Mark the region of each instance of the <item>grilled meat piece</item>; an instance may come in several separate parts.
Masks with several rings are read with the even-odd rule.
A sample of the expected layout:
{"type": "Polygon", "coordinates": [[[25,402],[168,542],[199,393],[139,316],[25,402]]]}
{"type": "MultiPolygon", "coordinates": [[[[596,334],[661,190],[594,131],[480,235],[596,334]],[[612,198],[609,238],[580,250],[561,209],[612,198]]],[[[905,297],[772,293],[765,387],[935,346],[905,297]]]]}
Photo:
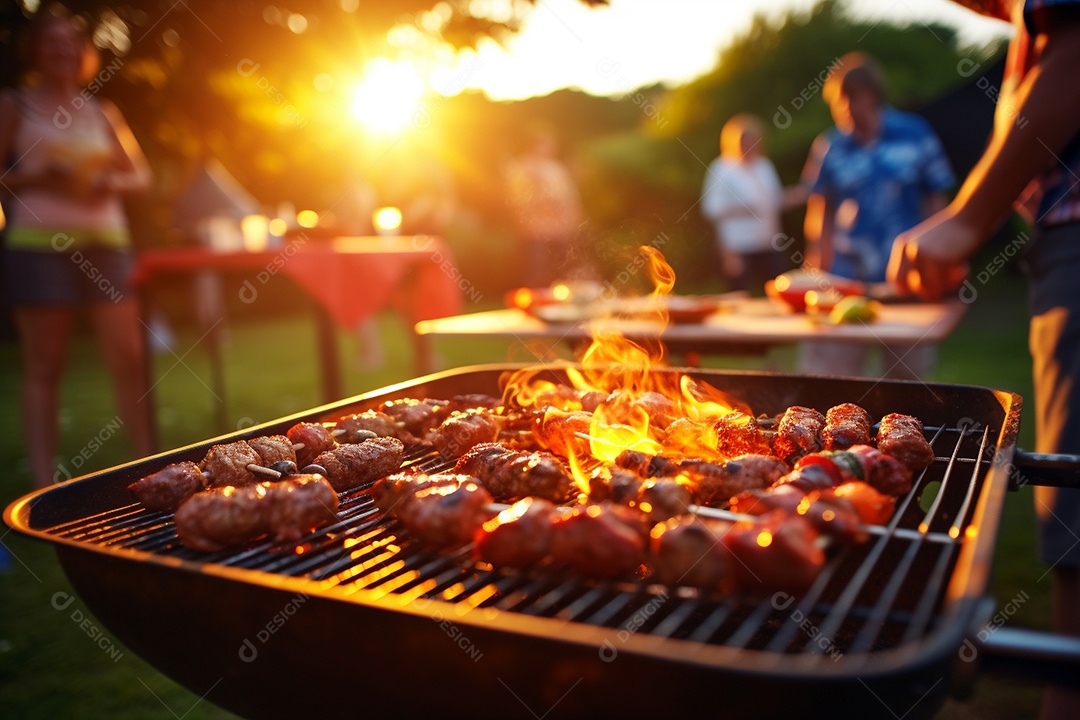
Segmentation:
{"type": "Polygon", "coordinates": [[[502,399],[482,393],[456,395],[450,399],[447,406],[450,412],[481,408],[486,409],[493,410],[502,406],[502,399]]]}
{"type": "Polygon", "coordinates": [[[832,488],[850,480],[864,480],[879,491],[888,495],[904,495],[911,489],[911,471],[894,458],[868,445],[856,445],[845,451],[827,451],[805,455],[796,462],[793,470],[776,481],[774,487],[791,485],[804,492],[832,488]]]}
{"type": "Polygon", "coordinates": [[[674,517],[654,527],[651,534],[651,565],[657,581],[669,585],[682,585],[713,591],[724,591],[729,583],[731,555],[721,541],[733,524],[729,522],[702,518],[690,514],[679,517],[674,517]]]}
{"type": "Polygon", "coordinates": [[[773,488],[748,490],[738,494],[731,499],[728,509],[738,514],[759,516],[766,515],[776,510],[782,510],[788,512],[795,512],[806,495],[803,491],[793,485],[782,485],[773,488]]]}
{"type": "Polygon", "coordinates": [[[699,504],[714,506],[725,505],[731,497],[747,489],[763,488],[771,485],[786,472],[786,466],[776,459],[767,455],[755,454],[745,454],[733,458],[722,464],[720,473],[702,472],[699,477],[692,474],[690,478],[698,480],[693,492],[699,504]]]}
{"type": "Polygon", "coordinates": [[[852,447],[848,452],[859,460],[863,467],[863,475],[861,479],[883,494],[895,496],[905,495],[911,488],[912,471],[898,460],[870,446],[861,445],[852,447]]]}
{"type": "Polygon", "coordinates": [[[879,425],[877,436],[877,447],[881,452],[894,458],[904,465],[914,473],[924,469],[933,463],[935,455],[934,450],[924,437],[922,421],[912,416],[893,413],[883,417],[879,425]]]}
{"type": "Polygon", "coordinates": [[[550,408],[534,424],[533,432],[541,448],[546,449],[563,458],[568,458],[572,451],[579,457],[588,454],[589,441],[581,438],[578,434],[588,435],[593,421],[592,412],[578,411],[569,412],[550,408]]]}
{"type": "Polygon", "coordinates": [[[581,394],[580,401],[582,410],[587,412],[592,413],[604,403],[608,398],[610,394],[600,391],[588,391],[581,394]]]}
{"type": "Polygon", "coordinates": [[[663,456],[652,456],[636,451],[625,451],[617,457],[615,462],[618,467],[632,471],[645,478],[656,477],[684,477],[694,500],[699,504],[719,507],[725,505],[730,498],[745,490],[767,487],[775,482],[788,468],[773,457],[762,455],[742,455],[722,463],[715,463],[697,459],[676,459],[663,456]]]}
{"type": "Polygon", "coordinates": [[[473,478],[467,476],[444,474],[426,475],[428,474],[403,472],[393,474],[380,479],[374,483],[370,492],[374,503],[385,515],[396,515],[408,500],[419,490],[435,485],[459,485],[465,482],[476,482],[473,478]]]}
{"type": "Polygon", "coordinates": [[[796,594],[804,593],[814,582],[825,563],[824,551],[815,543],[818,535],[811,522],[799,515],[781,511],[775,511],[752,521],[741,521],[734,524],[722,537],[722,543],[734,556],[736,561],[729,563],[734,589],[760,595],[781,591],[796,594]]]}
{"type": "Polygon", "coordinates": [[[690,513],[689,507],[692,503],[692,496],[690,490],[684,485],[671,478],[653,478],[642,482],[636,501],[636,506],[646,517],[650,528],[658,523],[673,517],[690,513]]]}
{"type": "Polygon", "coordinates": [[[269,436],[264,436],[246,440],[247,444],[257,453],[260,459],[259,465],[267,467],[275,463],[287,461],[295,463],[297,459],[289,438],[281,434],[269,436]]]}
{"type": "Polygon", "coordinates": [[[440,424],[437,429],[428,434],[426,439],[432,443],[442,457],[448,460],[459,458],[476,445],[493,442],[498,437],[503,421],[499,416],[485,410],[472,410],[453,414],[440,424]]]}
{"type": "Polygon", "coordinates": [[[752,416],[739,412],[732,412],[717,419],[714,425],[717,441],[717,450],[726,456],[731,457],[747,454],[762,455],[768,455],[772,453],[770,434],[757,419],[752,416]]]}
{"type": "Polygon", "coordinates": [[[300,422],[288,429],[286,435],[293,444],[303,444],[303,448],[296,450],[296,462],[298,467],[302,468],[312,463],[315,458],[322,453],[335,448],[338,444],[328,429],[320,423],[300,422]]]}
{"type": "Polygon", "coordinates": [[[299,475],[280,482],[214,488],[192,496],[179,507],[174,518],[178,537],[185,546],[196,550],[211,552],[250,542],[269,534],[275,542],[296,540],[312,530],[335,520],[338,503],[336,494],[325,479],[317,475],[299,475]]]}
{"type": "Polygon", "coordinates": [[[787,409],[779,422],[772,446],[774,455],[789,465],[793,465],[803,455],[820,451],[823,447],[821,436],[825,423],[825,417],[815,409],[801,406],[792,406],[787,409]]]}
{"type": "Polygon", "coordinates": [[[477,557],[495,566],[523,568],[537,565],[547,557],[551,547],[552,525],[558,517],[556,506],[550,502],[540,498],[528,497],[522,499],[483,524],[475,539],[477,557]]]}
{"type": "Polygon", "coordinates": [[[786,486],[790,486],[803,493],[834,487],[841,482],[841,478],[837,475],[830,472],[820,465],[805,465],[797,467],[777,480],[773,487],[780,488],[786,486]]]}
{"type": "Polygon", "coordinates": [[[232,443],[213,445],[199,464],[200,469],[208,475],[210,487],[240,486],[258,483],[260,479],[247,469],[247,465],[261,465],[261,457],[246,441],[237,441],[232,443]]]}
{"type": "Polygon", "coordinates": [[[866,533],[860,526],[862,519],[853,502],[845,497],[841,497],[833,487],[804,492],[791,483],[766,490],[749,491],[733,498],[729,509],[740,514],[763,516],[779,511],[792,515],[798,515],[807,519],[819,533],[845,543],[858,543],[866,540],[866,533]]]}
{"type": "Polygon", "coordinates": [[[178,538],[186,547],[206,552],[214,552],[230,546],[248,543],[266,534],[269,527],[269,501],[267,497],[269,483],[214,488],[193,496],[179,506],[174,518],[178,538]]]}
{"type": "Polygon", "coordinates": [[[598,503],[606,500],[618,504],[628,504],[635,501],[645,479],[633,472],[614,467],[595,475],[589,479],[589,500],[598,503]]]}
{"type": "Polygon", "coordinates": [[[169,465],[157,472],[144,477],[129,485],[128,490],[132,492],[142,505],[151,510],[167,512],[174,512],[183,501],[206,487],[207,479],[197,464],[190,462],[181,462],[169,465]]]}
{"type": "Polygon", "coordinates": [[[404,444],[396,438],[378,437],[361,443],[341,445],[318,455],[313,462],[327,470],[327,478],[337,492],[343,492],[388,475],[399,469],[404,458],[404,444]]]}
{"type": "Polygon", "coordinates": [[[390,416],[411,434],[422,439],[427,433],[438,426],[449,413],[449,402],[444,400],[407,398],[399,400],[386,401],[377,409],[390,416]]]}
{"type": "Polygon", "coordinates": [[[555,502],[563,502],[573,494],[575,487],[573,479],[567,470],[555,456],[544,452],[524,452],[512,450],[496,443],[481,443],[473,447],[458,460],[453,472],[472,476],[496,498],[503,502],[512,502],[527,496],[535,496],[555,502]]]}
{"type": "Polygon", "coordinates": [[[433,484],[416,491],[397,508],[396,515],[404,527],[412,534],[425,543],[440,548],[453,548],[471,542],[483,524],[492,514],[488,507],[492,500],[490,494],[481,486],[474,482],[464,482],[460,484],[433,484]]]}
{"type": "Polygon", "coordinates": [[[570,513],[560,516],[552,525],[551,556],[555,562],[568,566],[589,577],[612,580],[629,576],[638,570],[644,560],[645,540],[640,532],[623,521],[613,510],[614,506],[602,505],[575,506],[570,513]]]}
{"type": "Polygon", "coordinates": [[[295,542],[313,530],[337,520],[338,499],[337,494],[329,482],[320,475],[295,475],[281,482],[272,484],[268,491],[272,499],[270,515],[270,532],[275,542],[295,542]]]}
{"type": "Polygon", "coordinates": [[[396,437],[408,445],[410,441],[419,442],[412,435],[403,429],[394,418],[387,414],[376,410],[367,410],[360,413],[346,416],[339,418],[335,425],[335,436],[340,443],[357,443],[369,438],[366,433],[370,432],[380,437],[396,437]]]}
{"type": "Polygon", "coordinates": [[[410,488],[410,483],[417,480],[420,476],[403,473],[397,473],[378,479],[370,489],[370,495],[375,506],[384,514],[392,514],[398,504],[404,500],[410,488]]]}
{"type": "Polygon", "coordinates": [[[860,406],[850,403],[844,403],[828,409],[825,416],[825,426],[822,432],[823,445],[825,450],[844,450],[855,445],[869,444],[872,423],[868,412],[860,406]]]}
{"type": "Polygon", "coordinates": [[[615,466],[634,473],[644,479],[655,477],[673,477],[679,474],[682,459],[659,455],[650,455],[641,451],[625,450],[615,460],[615,466]]]}

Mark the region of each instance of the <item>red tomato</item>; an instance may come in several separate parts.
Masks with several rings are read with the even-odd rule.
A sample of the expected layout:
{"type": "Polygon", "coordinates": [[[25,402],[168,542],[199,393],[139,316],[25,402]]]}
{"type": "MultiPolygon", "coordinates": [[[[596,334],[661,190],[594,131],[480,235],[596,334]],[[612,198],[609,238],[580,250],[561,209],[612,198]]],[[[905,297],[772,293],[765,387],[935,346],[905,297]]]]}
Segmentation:
{"type": "Polygon", "coordinates": [[[793,469],[798,470],[812,466],[817,466],[826,472],[833,481],[834,486],[843,483],[843,477],[839,468],[835,462],[830,458],[821,454],[809,454],[799,459],[793,469]]]}

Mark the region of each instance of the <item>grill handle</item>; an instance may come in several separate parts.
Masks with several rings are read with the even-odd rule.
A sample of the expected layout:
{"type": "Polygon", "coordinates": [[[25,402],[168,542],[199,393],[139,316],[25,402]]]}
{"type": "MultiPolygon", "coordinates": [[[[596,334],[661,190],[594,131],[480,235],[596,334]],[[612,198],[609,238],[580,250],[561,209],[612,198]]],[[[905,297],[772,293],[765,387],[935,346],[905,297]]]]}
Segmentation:
{"type": "Polygon", "coordinates": [[[1080,455],[1035,453],[1016,448],[1013,459],[1016,472],[1010,473],[1010,489],[1015,490],[1026,484],[1073,489],[1080,489],[1080,455]]]}
{"type": "Polygon", "coordinates": [[[977,654],[983,670],[998,672],[1027,680],[1073,688],[1080,677],[1080,638],[1025,629],[1017,629],[987,624],[973,639],[965,642],[960,651],[962,658],[965,651],[970,655],[977,654]]]}

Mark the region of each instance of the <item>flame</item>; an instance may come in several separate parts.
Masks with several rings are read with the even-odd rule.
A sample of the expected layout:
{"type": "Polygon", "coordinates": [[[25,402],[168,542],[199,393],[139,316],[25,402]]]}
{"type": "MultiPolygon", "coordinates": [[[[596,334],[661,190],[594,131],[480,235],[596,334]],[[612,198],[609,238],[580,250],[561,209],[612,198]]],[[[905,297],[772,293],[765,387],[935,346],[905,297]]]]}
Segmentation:
{"type": "Polygon", "coordinates": [[[654,283],[654,290],[650,296],[656,299],[669,295],[674,287],[675,279],[675,273],[659,250],[651,246],[640,246],[640,250],[646,257],[648,264],[650,276],[654,283]]]}
{"type": "MultiPolygon", "coordinates": [[[[503,398],[507,405],[544,412],[535,425],[543,446],[567,458],[576,482],[582,493],[588,493],[591,479],[626,450],[718,461],[746,451],[725,451],[718,441],[717,422],[732,415],[731,427],[747,427],[753,418],[748,408],[709,385],[684,374],[656,370],[666,367],[664,347],[659,343],[652,347],[629,339],[599,324],[594,330],[592,343],[579,359],[579,367],[563,367],[569,386],[550,380],[550,366],[536,366],[517,371],[504,380],[503,398]],[[580,438],[587,419],[587,439],[580,438]]],[[[664,299],[674,288],[675,274],[659,250],[643,246],[644,264],[654,285],[647,305],[665,324],[668,319],[664,299]]]]}

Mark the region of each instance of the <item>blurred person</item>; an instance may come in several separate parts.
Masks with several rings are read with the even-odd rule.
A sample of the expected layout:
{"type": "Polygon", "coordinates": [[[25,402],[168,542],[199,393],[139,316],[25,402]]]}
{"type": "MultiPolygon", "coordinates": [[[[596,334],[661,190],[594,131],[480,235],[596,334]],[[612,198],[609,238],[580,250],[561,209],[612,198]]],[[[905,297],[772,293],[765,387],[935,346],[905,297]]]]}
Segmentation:
{"type": "Polygon", "coordinates": [[[796,206],[805,201],[806,194],[801,185],[784,190],[772,162],[764,155],[764,127],[760,118],[744,113],[733,116],[723,127],[720,136],[720,156],[712,161],[708,167],[701,197],[702,213],[713,225],[724,272],[733,290],[748,290],[761,295],[765,283],[787,269],[787,261],[773,240],[781,230],[780,216],[782,211],[796,206]]]}
{"type": "Polygon", "coordinates": [[[141,338],[137,304],[129,283],[132,264],[131,241],[120,197],[147,189],[151,173],[136,141],[117,108],[82,91],[96,69],[96,59],[89,41],[66,14],[40,10],[29,27],[27,50],[32,82],[0,94],[0,156],[16,159],[2,180],[7,190],[6,278],[20,344],[23,367],[22,424],[35,486],[44,488],[54,481],[58,438],[59,389],[75,309],[86,308],[113,382],[120,416],[138,456],[152,453],[151,419],[145,398],[146,360],[141,338]]]}
{"type": "MultiPolygon", "coordinates": [[[[803,175],[810,188],[805,219],[806,267],[867,283],[884,283],[893,238],[946,205],[946,191],[956,182],[942,146],[926,120],[887,106],[884,76],[876,61],[862,52],[844,54],[822,90],[836,126],[816,138],[803,175]]],[[[856,376],[870,374],[866,366],[869,347],[847,343],[819,342],[802,344],[798,365],[803,372],[856,376]]],[[[921,379],[932,370],[936,359],[936,346],[926,343],[915,345],[883,345],[883,375],[890,378],[921,379]]]]}
{"type": "Polygon", "coordinates": [[[546,287],[565,275],[571,268],[575,237],[584,220],[578,190],[570,172],[558,157],[558,145],[554,132],[544,126],[536,126],[528,132],[525,152],[511,164],[507,171],[509,202],[513,211],[521,251],[524,258],[524,283],[532,287],[546,287]]]}
{"type": "MultiPolygon", "coordinates": [[[[1080,1],[1016,0],[1012,2],[962,2],[974,9],[1013,23],[1015,31],[1008,50],[1005,76],[997,104],[994,128],[986,150],[947,207],[895,239],[887,275],[900,291],[933,300],[955,290],[967,274],[967,262],[1005,220],[1013,204],[1031,198],[1038,202],[1020,204],[1019,210],[1029,214],[1035,228],[1026,250],[1030,282],[1030,313],[1029,346],[1033,359],[1036,424],[1036,452],[1080,454],[1080,293],[1075,289],[1080,272],[1080,142],[1080,85],[1075,76],[1080,63],[1080,1]]],[[[1053,625],[1056,632],[1080,637],[1080,489],[1035,487],[1040,558],[1052,568],[1053,625]]],[[[1080,690],[1048,686],[1041,711],[1042,718],[1080,718],[1080,690]]],[[[969,293],[977,289],[966,280],[969,293]]]]}

